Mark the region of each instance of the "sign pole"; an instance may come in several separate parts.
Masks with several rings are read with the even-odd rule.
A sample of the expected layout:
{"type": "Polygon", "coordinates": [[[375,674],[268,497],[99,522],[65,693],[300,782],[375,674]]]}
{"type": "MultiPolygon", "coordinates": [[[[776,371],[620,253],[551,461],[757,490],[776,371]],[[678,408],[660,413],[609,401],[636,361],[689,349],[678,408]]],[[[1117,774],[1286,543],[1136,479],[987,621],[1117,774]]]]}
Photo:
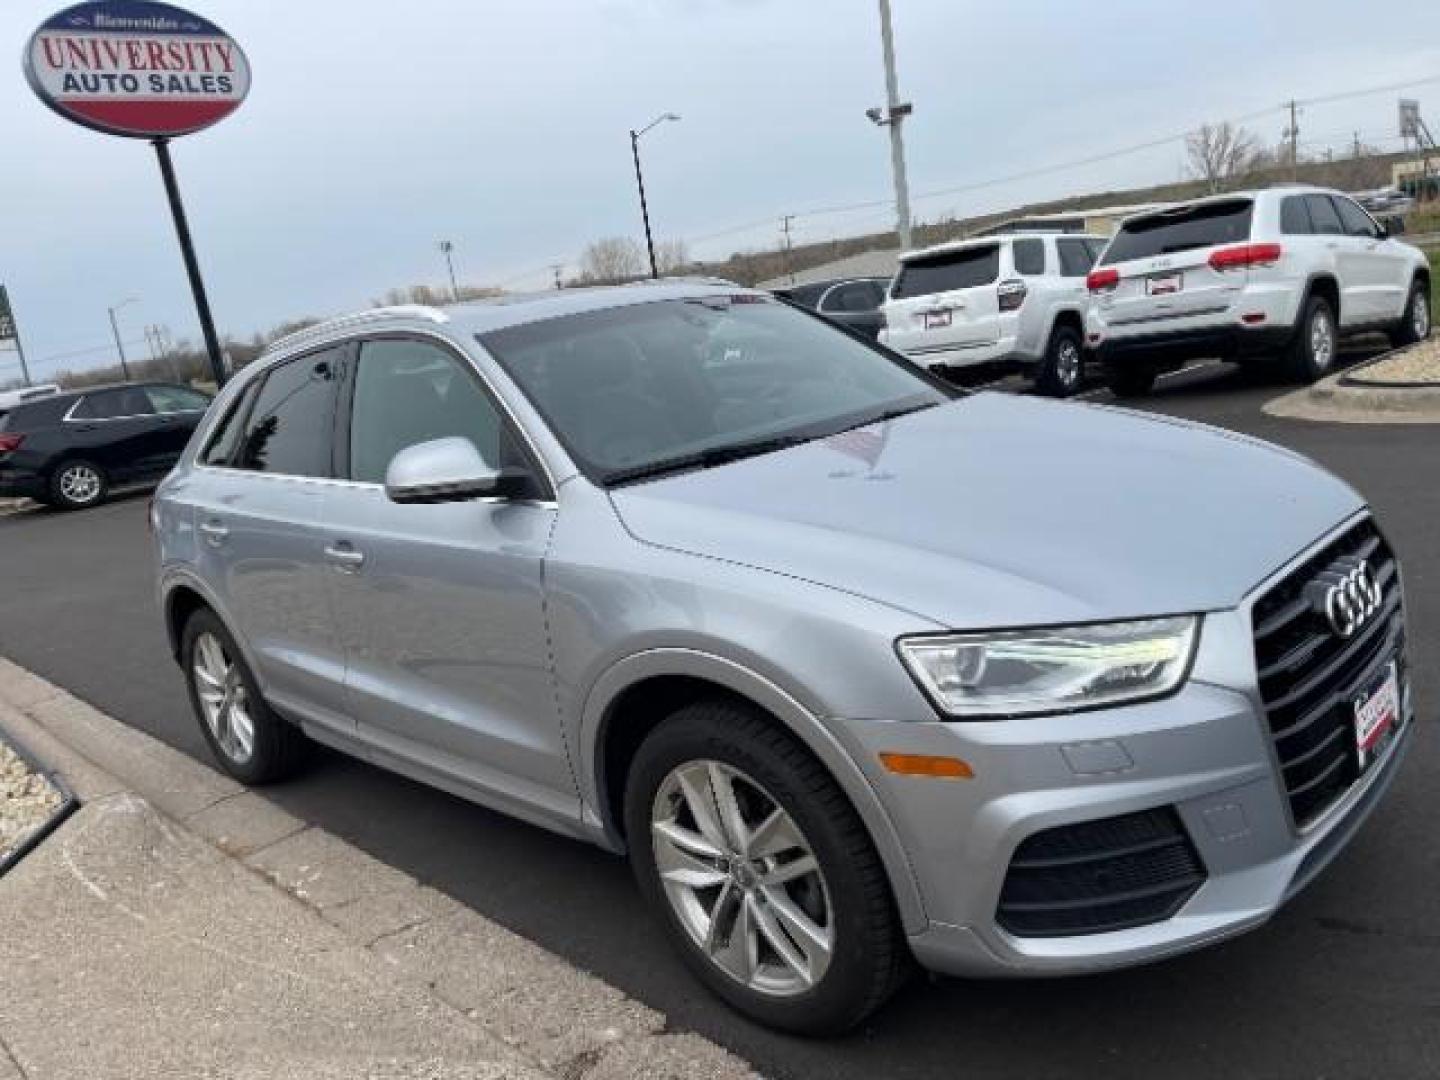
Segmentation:
{"type": "Polygon", "coordinates": [[[178,185],[169,151],[169,138],[162,137],[151,140],[156,152],[190,285],[197,311],[213,376],[218,388],[224,385],[226,378],[221,352],[178,185]]]}

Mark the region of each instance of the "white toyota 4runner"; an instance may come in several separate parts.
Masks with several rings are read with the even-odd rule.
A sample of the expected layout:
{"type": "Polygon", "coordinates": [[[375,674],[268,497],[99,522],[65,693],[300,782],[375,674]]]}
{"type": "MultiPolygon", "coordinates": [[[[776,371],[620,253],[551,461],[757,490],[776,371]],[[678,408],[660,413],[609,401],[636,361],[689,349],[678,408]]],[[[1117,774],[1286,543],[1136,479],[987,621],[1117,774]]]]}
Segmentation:
{"type": "Polygon", "coordinates": [[[1309,383],[1329,373],[1340,336],[1378,329],[1400,345],[1425,338],[1430,328],[1428,261],[1418,249],[1395,239],[1351,198],[1337,192],[1299,185],[1205,198],[1126,219],[1086,279],[1093,301],[1088,311],[1086,344],[1105,365],[1112,389],[1120,396],[1148,393],[1159,373],[1179,368],[1189,358],[1280,357],[1290,377],[1309,383]]]}
{"type": "Polygon", "coordinates": [[[886,319],[879,340],[920,366],[939,372],[1003,361],[1014,362],[1031,373],[1043,391],[1063,397],[1074,392],[1082,382],[1084,359],[1085,277],[1105,243],[1104,238],[1084,235],[1026,233],[947,243],[902,255],[883,310],[886,319]]]}

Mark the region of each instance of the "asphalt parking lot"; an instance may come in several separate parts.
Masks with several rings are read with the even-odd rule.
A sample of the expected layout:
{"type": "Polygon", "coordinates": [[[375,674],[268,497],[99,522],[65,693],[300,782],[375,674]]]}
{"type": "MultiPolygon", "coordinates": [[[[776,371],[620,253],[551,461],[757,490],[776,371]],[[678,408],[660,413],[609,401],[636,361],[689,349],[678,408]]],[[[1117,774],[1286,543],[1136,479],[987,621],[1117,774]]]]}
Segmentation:
{"type": "MultiPolygon", "coordinates": [[[[686,973],[641,908],[623,862],[337,755],[324,755],[310,775],[269,792],[272,799],[666,1012],[674,1028],[698,1030],[775,1077],[1066,1076],[1178,1076],[1432,1077],[1440,1073],[1440,844],[1434,840],[1432,778],[1440,764],[1435,713],[1440,694],[1440,439],[1433,428],[1309,424],[1266,417],[1259,406],[1285,388],[1212,364],[1169,377],[1142,407],[1271,439],[1315,458],[1353,483],[1373,504],[1405,563],[1421,728],[1409,760],[1386,804],[1337,863],[1268,926],[1236,941],[1163,964],[1105,976],[1037,982],[971,982],[918,979],[862,1031],[842,1040],[810,1041],[775,1035],[725,1010],[686,973]]],[[[138,728],[202,758],[207,755],[166,648],[154,602],[144,497],[131,497],[79,515],[34,511],[0,519],[0,651],[138,728]]],[[[1053,482],[1064,484],[1065,462],[1056,461],[1053,482]]]]}

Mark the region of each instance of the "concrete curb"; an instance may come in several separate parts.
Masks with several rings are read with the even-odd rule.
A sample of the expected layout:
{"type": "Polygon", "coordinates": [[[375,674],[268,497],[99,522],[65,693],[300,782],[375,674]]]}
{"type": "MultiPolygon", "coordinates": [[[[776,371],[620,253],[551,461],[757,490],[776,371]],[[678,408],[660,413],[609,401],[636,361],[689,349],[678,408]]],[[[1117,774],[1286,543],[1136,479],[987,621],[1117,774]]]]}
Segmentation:
{"type": "Polygon", "coordinates": [[[0,723],[63,776],[83,802],[131,792],[148,801],[183,830],[191,832],[315,912],[351,942],[366,949],[407,980],[494,1035],[544,1074],[566,1080],[598,1080],[602,1077],[717,1078],[755,1077],[753,1070],[721,1048],[693,1034],[666,1031],[666,1018],[598,979],[332,835],[293,816],[225,776],[106,715],[11,662],[0,657],[0,723]]]}
{"type": "MultiPolygon", "coordinates": [[[[1266,414],[1281,418],[1361,424],[1403,424],[1440,423],[1440,386],[1390,386],[1353,380],[1348,371],[1331,376],[1313,385],[1273,399],[1262,407],[1266,414]]],[[[1389,353],[1377,359],[1388,358],[1389,353]]]]}

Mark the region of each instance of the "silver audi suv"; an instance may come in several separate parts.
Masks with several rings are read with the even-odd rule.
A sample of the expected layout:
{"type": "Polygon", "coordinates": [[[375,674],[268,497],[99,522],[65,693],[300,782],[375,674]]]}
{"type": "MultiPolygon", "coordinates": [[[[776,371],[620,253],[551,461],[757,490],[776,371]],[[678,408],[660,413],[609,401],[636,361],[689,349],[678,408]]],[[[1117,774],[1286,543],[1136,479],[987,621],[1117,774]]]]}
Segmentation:
{"type": "Polygon", "coordinates": [[[687,964],[721,998],[768,1025],[808,1032],[843,1030],[882,1003],[913,964],[957,975],[1046,975],[1100,970],[1169,956],[1260,925],[1338,853],[1390,784],[1414,726],[1399,567],[1383,534],[1354,490],[1293,453],[1225,432],[1086,405],[951,389],[892,353],[766,295],[719,282],[674,281],[430,309],[381,309],[315,327],[280,342],[226,386],[152,506],[164,618],[204,733],[223,767],[245,782],[275,781],[299,765],[308,739],[328,744],[535,823],[628,854],[641,890],[687,964]],[[1062,461],[1067,482],[1037,484],[1062,461]]]}

